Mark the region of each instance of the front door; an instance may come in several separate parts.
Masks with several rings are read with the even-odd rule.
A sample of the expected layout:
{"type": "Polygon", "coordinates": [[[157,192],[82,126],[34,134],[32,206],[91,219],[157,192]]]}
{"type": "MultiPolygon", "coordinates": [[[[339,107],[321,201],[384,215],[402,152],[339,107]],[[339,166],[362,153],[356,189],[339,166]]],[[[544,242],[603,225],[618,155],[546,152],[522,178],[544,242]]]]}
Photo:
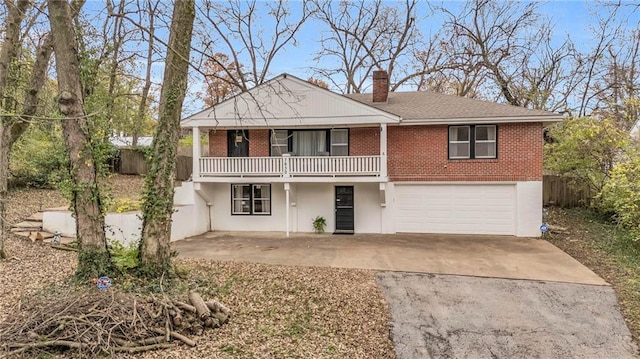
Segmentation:
{"type": "Polygon", "coordinates": [[[341,233],[350,234],[354,233],[354,186],[335,186],[335,214],[336,224],[335,233],[341,233]]]}
{"type": "Polygon", "coordinates": [[[227,130],[228,138],[228,157],[249,157],[249,141],[248,143],[249,132],[245,130],[227,130]]]}

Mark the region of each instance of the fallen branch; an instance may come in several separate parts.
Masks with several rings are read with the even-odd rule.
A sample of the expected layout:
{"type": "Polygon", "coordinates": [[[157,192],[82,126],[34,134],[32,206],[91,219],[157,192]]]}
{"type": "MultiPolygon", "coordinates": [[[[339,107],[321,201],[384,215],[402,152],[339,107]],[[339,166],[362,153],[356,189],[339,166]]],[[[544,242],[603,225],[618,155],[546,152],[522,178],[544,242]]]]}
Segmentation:
{"type": "Polygon", "coordinates": [[[192,313],[196,313],[197,312],[195,307],[186,303],[178,301],[174,301],[174,304],[181,309],[192,313]]]}
{"type": "Polygon", "coordinates": [[[171,348],[175,346],[176,345],[172,343],[168,343],[164,342],[165,343],[161,343],[155,344],[142,346],[124,347],[115,347],[113,350],[116,352],[136,353],[145,351],[161,349],[171,348]]]}
{"type": "MultiPolygon", "coordinates": [[[[169,335],[174,338],[179,340],[188,345],[192,347],[196,347],[196,342],[183,335],[180,334],[174,331],[168,331],[169,335]]],[[[162,329],[155,328],[151,330],[159,334],[164,335],[167,333],[162,329]]]]}
{"type": "Polygon", "coordinates": [[[78,252],[78,249],[76,248],[71,247],[64,245],[59,245],[53,244],[52,243],[51,248],[56,249],[67,251],[73,251],[78,252]]]}

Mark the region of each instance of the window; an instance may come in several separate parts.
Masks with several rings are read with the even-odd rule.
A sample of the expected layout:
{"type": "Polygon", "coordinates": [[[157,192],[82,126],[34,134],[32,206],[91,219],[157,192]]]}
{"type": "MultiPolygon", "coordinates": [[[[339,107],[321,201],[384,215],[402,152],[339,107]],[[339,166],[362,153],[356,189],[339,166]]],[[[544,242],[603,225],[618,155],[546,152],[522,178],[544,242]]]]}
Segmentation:
{"type": "Polygon", "coordinates": [[[232,214],[237,215],[267,215],[271,214],[271,185],[267,184],[232,184],[232,214]]]}
{"type": "Polygon", "coordinates": [[[280,156],[286,153],[290,153],[295,156],[348,156],[349,146],[349,129],[324,129],[322,130],[272,130],[270,138],[270,156],[280,156]]]}
{"type": "Polygon", "coordinates": [[[271,156],[281,156],[281,155],[289,152],[288,147],[288,130],[272,130],[271,133],[271,156]]]}
{"type": "Polygon", "coordinates": [[[496,125],[476,125],[475,128],[475,158],[496,158],[496,125]]]}
{"type": "Polygon", "coordinates": [[[349,144],[349,133],[348,129],[332,129],[330,135],[331,141],[331,145],[330,152],[331,156],[348,156],[349,144]]]}
{"type": "Polygon", "coordinates": [[[449,159],[489,159],[497,157],[497,125],[470,125],[466,126],[449,126],[449,159]]]}
{"type": "Polygon", "coordinates": [[[327,143],[326,138],[327,133],[324,129],[319,131],[292,131],[292,152],[297,156],[318,156],[327,154],[327,143]]]}

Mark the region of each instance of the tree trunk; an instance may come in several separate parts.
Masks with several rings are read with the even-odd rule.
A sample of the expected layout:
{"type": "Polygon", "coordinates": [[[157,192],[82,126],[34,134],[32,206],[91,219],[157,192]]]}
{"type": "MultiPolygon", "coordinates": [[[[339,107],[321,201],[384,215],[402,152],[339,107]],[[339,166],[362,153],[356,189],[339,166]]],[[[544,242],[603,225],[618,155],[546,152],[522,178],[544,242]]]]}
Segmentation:
{"type": "MultiPolygon", "coordinates": [[[[5,96],[5,92],[7,88],[8,74],[11,63],[16,60],[19,47],[19,39],[22,21],[29,6],[29,1],[21,0],[16,3],[12,1],[5,1],[7,14],[4,37],[0,51],[0,107],[9,114],[13,109],[8,108],[8,100],[5,96]]],[[[13,119],[3,116],[0,120],[0,231],[0,259],[6,258],[6,253],[4,247],[5,240],[9,232],[6,219],[7,182],[8,172],[9,145],[7,140],[10,136],[11,132],[11,128],[10,124],[13,119]]]]}
{"type": "Polygon", "coordinates": [[[151,73],[153,62],[153,56],[155,32],[155,28],[154,24],[155,20],[155,14],[157,3],[154,5],[148,0],[149,23],[148,34],[148,41],[145,80],[138,109],[137,115],[134,121],[134,127],[132,135],[132,147],[137,147],[140,133],[143,126],[147,111],[148,101],[148,97],[151,85],[151,73]]]}
{"type": "Polygon", "coordinates": [[[97,181],[98,177],[96,164],[91,150],[87,119],[84,109],[83,94],[78,56],[76,52],[76,35],[74,31],[70,7],[66,0],[48,0],[51,31],[53,38],[59,94],[58,103],[60,111],[65,117],[62,121],[63,134],[69,159],[69,172],[72,183],[72,203],[76,221],[76,234],[79,245],[79,260],[76,275],[81,280],[92,278],[107,274],[112,268],[106,244],[103,213],[101,209],[101,199],[97,181]]]}
{"type": "Polygon", "coordinates": [[[170,241],[173,206],[174,185],[177,150],[180,133],[180,120],[183,102],[186,91],[191,41],[195,11],[195,5],[193,0],[175,1],[165,67],[164,78],[160,99],[159,118],[154,138],[152,159],[149,171],[146,177],[143,211],[142,239],[140,246],[140,264],[144,273],[153,276],[160,276],[166,271],[171,270],[171,256],[170,241]]]}

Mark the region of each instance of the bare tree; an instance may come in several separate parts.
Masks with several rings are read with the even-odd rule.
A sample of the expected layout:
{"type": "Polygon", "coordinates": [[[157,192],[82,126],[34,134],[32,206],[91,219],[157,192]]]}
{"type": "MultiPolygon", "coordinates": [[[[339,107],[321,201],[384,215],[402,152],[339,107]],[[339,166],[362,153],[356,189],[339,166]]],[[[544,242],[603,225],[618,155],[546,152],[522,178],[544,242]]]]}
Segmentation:
{"type": "Polygon", "coordinates": [[[416,70],[403,64],[403,59],[411,57],[418,43],[419,33],[416,27],[416,12],[417,0],[405,0],[401,6],[385,5],[382,0],[370,1],[355,1],[333,2],[329,0],[314,0],[314,16],[329,27],[320,40],[321,48],[316,55],[316,61],[323,60],[323,68],[314,68],[314,73],[345,93],[358,93],[363,91],[369,82],[372,72],[379,68],[384,68],[388,73],[394,90],[410,79],[430,72],[431,63],[425,62],[423,68],[416,70]],[[399,73],[398,68],[402,68],[403,72],[399,73]]]}
{"type": "Polygon", "coordinates": [[[557,47],[551,47],[551,30],[538,11],[538,3],[498,2],[487,0],[475,0],[466,3],[460,13],[454,13],[443,7],[438,8],[447,16],[445,27],[451,38],[443,43],[450,57],[449,65],[460,82],[477,87],[473,91],[487,97],[494,97],[516,106],[547,109],[563,107],[566,96],[559,99],[559,103],[552,103],[550,95],[565,85],[566,69],[565,64],[571,59],[573,48],[569,41],[557,47]],[[498,91],[492,94],[494,87],[498,91]]]}
{"type": "Polygon", "coordinates": [[[287,2],[283,0],[257,3],[256,0],[249,1],[231,0],[224,2],[205,0],[198,6],[200,29],[205,31],[195,33],[201,43],[203,58],[203,62],[214,63],[221,71],[214,73],[205,73],[210,78],[216,78],[244,91],[263,83],[271,75],[270,71],[274,61],[287,46],[295,44],[295,36],[310,15],[308,3],[304,0],[297,5],[300,9],[299,14],[295,14],[291,11],[287,2]],[[232,66],[220,62],[215,58],[216,53],[228,54],[232,66]],[[211,31],[215,35],[212,40],[211,31]]]}
{"type": "MultiPolygon", "coordinates": [[[[30,5],[29,1],[23,0],[19,0],[17,3],[12,0],[6,0],[5,5],[7,14],[6,21],[5,37],[0,50],[0,106],[4,111],[13,107],[13,99],[6,95],[8,84],[8,75],[13,63],[17,58],[20,46],[19,39],[22,22],[26,12],[30,5]]],[[[5,238],[7,234],[8,228],[6,221],[6,210],[7,184],[9,153],[10,147],[5,144],[11,136],[11,129],[7,122],[8,119],[3,116],[0,123],[0,140],[3,144],[0,148],[0,255],[0,260],[6,257],[4,246],[5,238]]]]}
{"type": "MultiPolygon", "coordinates": [[[[146,0],[146,14],[148,17],[148,34],[146,63],[145,72],[144,83],[141,94],[137,115],[135,119],[134,128],[132,135],[132,145],[133,147],[137,146],[140,131],[148,110],[149,94],[151,87],[151,79],[153,62],[155,35],[155,18],[159,2],[154,3],[150,0],[146,0]]],[[[142,32],[144,37],[145,32],[142,32]]]]}
{"type": "Polygon", "coordinates": [[[68,154],[70,177],[73,183],[72,194],[72,204],[76,222],[76,233],[79,244],[79,259],[76,273],[81,280],[103,275],[111,270],[111,263],[107,246],[104,225],[104,218],[98,181],[97,167],[90,146],[91,135],[88,131],[88,121],[84,108],[84,93],[81,80],[80,65],[78,57],[75,33],[70,6],[66,0],[48,0],[49,16],[54,47],[59,94],[58,98],[59,110],[66,117],[62,120],[63,134],[68,154]]]}
{"type": "Polygon", "coordinates": [[[195,5],[194,0],[175,1],[165,67],[164,78],[160,100],[159,118],[153,144],[153,153],[149,171],[146,178],[143,208],[143,222],[139,256],[141,266],[146,274],[161,276],[171,269],[171,256],[170,243],[173,203],[175,170],[180,129],[180,121],[183,102],[186,91],[188,74],[190,50],[195,13],[195,5]]]}

